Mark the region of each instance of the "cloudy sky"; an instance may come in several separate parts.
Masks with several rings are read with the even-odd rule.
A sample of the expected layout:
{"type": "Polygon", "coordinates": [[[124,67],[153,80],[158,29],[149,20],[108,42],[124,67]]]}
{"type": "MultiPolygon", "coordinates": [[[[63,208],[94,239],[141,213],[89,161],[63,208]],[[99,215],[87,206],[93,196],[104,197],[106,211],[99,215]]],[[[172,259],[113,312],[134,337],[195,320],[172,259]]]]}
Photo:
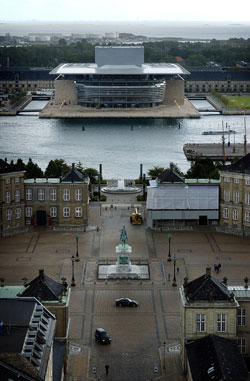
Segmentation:
{"type": "Polygon", "coordinates": [[[24,21],[28,20],[47,21],[129,21],[151,21],[155,20],[170,21],[223,21],[250,22],[250,0],[241,0],[238,4],[229,0],[211,0],[207,1],[195,0],[181,0],[177,1],[169,0],[70,0],[0,0],[0,22],[7,21],[24,21]]]}

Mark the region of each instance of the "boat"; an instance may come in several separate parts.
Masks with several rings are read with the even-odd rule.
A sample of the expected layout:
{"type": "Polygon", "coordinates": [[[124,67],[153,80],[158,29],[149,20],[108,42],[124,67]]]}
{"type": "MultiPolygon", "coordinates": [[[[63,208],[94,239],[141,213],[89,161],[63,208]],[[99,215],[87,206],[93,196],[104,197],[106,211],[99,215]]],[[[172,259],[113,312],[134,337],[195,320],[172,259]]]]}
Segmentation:
{"type": "Polygon", "coordinates": [[[235,130],[231,130],[219,131],[220,130],[216,131],[212,131],[212,130],[210,131],[206,131],[202,132],[202,135],[216,135],[231,134],[231,133],[234,134],[237,132],[235,130]]]}

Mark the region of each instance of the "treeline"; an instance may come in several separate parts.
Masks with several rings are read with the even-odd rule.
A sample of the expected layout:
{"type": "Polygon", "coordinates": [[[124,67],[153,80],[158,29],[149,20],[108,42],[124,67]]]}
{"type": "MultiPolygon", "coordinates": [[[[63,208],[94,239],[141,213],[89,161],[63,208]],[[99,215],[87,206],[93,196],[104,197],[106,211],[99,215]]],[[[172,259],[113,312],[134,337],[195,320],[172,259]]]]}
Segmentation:
{"type": "MultiPolygon", "coordinates": [[[[223,166],[220,162],[215,163],[209,158],[198,158],[192,164],[190,168],[185,175],[174,162],[170,162],[169,167],[163,167],[155,166],[148,171],[147,175],[152,179],[159,178],[167,171],[174,171],[182,177],[188,178],[219,179],[219,171],[223,166]]],[[[21,171],[25,171],[25,179],[34,178],[59,178],[67,173],[71,167],[66,163],[64,159],[60,159],[50,160],[47,167],[44,172],[30,157],[26,165],[21,158],[14,162],[13,159],[10,163],[11,170],[21,171]]],[[[90,179],[91,184],[98,182],[99,172],[93,168],[84,168],[80,160],[75,166],[76,169],[83,174],[87,175],[90,179]]]]}
{"type": "MultiPolygon", "coordinates": [[[[213,40],[210,42],[183,42],[173,41],[147,42],[143,43],[145,51],[145,62],[150,63],[164,62],[175,63],[178,56],[184,60],[184,65],[189,66],[202,66],[211,61],[226,67],[234,67],[238,61],[250,62],[250,39],[230,39],[225,41],[213,40]]],[[[65,40],[61,39],[58,44],[37,46],[15,47],[0,47],[0,57],[9,57],[11,66],[50,67],[54,67],[61,63],[76,63],[80,62],[87,63],[93,63],[95,58],[94,53],[95,46],[84,39],[78,42],[67,44],[65,40]]]]}

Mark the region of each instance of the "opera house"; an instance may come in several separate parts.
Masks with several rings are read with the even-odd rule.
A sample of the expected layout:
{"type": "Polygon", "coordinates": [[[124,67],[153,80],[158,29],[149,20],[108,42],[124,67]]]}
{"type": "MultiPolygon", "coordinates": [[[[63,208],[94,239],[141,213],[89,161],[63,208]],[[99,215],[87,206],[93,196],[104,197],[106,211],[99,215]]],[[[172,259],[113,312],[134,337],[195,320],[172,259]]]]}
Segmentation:
{"type": "Polygon", "coordinates": [[[191,74],[179,64],[164,63],[148,64],[144,62],[144,46],[109,46],[107,47],[95,47],[95,63],[65,63],[57,66],[49,74],[56,75],[55,86],[55,95],[53,101],[41,112],[40,117],[172,117],[197,117],[196,111],[184,97],[184,88],[185,76],[191,74]],[[174,109],[174,115],[170,114],[174,109]],[[184,106],[184,112],[181,111],[184,106]]]}

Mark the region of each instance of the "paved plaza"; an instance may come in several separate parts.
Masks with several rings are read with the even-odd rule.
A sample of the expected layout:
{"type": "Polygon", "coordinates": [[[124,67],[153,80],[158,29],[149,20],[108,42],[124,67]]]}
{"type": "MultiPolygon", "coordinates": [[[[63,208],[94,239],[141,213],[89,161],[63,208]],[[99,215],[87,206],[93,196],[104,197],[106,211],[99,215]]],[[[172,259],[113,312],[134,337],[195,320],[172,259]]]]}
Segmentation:
{"type": "MultiPolygon", "coordinates": [[[[250,237],[240,237],[221,234],[205,227],[195,231],[171,231],[171,257],[176,256],[176,265],[179,270],[176,274],[177,287],[173,287],[174,263],[167,260],[169,251],[167,230],[162,232],[148,230],[145,225],[130,225],[129,217],[133,209],[122,199],[111,208],[109,205],[90,204],[90,225],[86,232],[80,232],[79,245],[80,261],[74,265],[76,286],[71,288],[70,309],[70,329],[69,333],[70,351],[68,372],[66,380],[111,380],[115,381],[138,380],[185,380],[182,371],[179,354],[180,302],[179,289],[185,276],[191,280],[204,274],[207,265],[212,266],[212,274],[220,279],[227,275],[229,285],[243,285],[245,276],[249,277],[250,259],[250,237]],[[131,261],[145,261],[149,263],[151,279],[143,281],[135,280],[114,280],[102,281],[97,279],[97,266],[100,262],[116,260],[115,248],[120,242],[120,232],[123,225],[127,229],[128,243],[132,248],[131,261]],[[94,341],[94,330],[100,327],[104,328],[110,333],[112,341],[111,345],[100,345],[94,341]],[[139,304],[138,308],[121,308],[115,306],[115,299],[123,296],[138,300],[139,304]],[[219,261],[222,265],[222,272],[215,274],[213,265],[219,261]],[[105,374],[105,365],[109,365],[108,375],[105,374]]],[[[76,254],[76,246],[75,231],[49,231],[45,229],[31,231],[25,234],[0,239],[0,276],[3,285],[18,285],[23,283],[23,278],[31,280],[37,276],[39,269],[43,268],[46,274],[59,282],[63,276],[71,284],[72,272],[71,256],[76,254]]]]}

